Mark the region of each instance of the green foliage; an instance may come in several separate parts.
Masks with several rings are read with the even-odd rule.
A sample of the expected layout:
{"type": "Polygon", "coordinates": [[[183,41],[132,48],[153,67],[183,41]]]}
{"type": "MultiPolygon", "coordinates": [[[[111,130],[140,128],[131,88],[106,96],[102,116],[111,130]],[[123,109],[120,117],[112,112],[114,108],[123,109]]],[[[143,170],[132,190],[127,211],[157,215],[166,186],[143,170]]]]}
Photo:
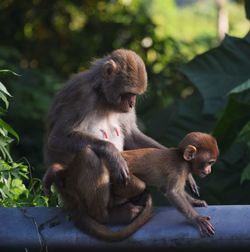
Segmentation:
{"type": "MultiPolygon", "coordinates": [[[[10,156],[9,150],[9,146],[12,141],[13,141],[12,137],[10,137],[10,135],[14,136],[17,140],[19,140],[19,136],[18,135],[13,128],[2,119],[0,117],[0,152],[3,159],[8,159],[6,160],[12,161],[11,154],[10,156]]],[[[0,98],[3,102],[5,106],[0,106],[0,115],[2,118],[5,114],[8,108],[9,104],[7,96],[11,97],[11,96],[4,85],[0,81],[0,98]]],[[[10,74],[17,75],[17,74],[9,70],[0,70],[0,77],[5,74],[10,74]]]]}
{"type": "MultiPolygon", "coordinates": [[[[13,162],[12,158],[9,151],[10,144],[13,140],[12,136],[19,140],[19,136],[18,135],[11,126],[7,124],[4,120],[0,118],[0,150],[1,154],[0,159],[0,206],[9,207],[39,206],[48,206],[48,198],[42,195],[42,185],[40,180],[31,176],[31,171],[29,166],[22,163],[13,162]]],[[[2,117],[7,111],[9,103],[7,97],[12,97],[5,87],[0,81],[0,97],[4,103],[4,107],[0,107],[1,111],[0,116],[2,117]]],[[[0,76],[7,74],[17,75],[16,73],[9,70],[0,70],[0,76]]],[[[53,197],[51,204],[53,204],[53,197]]]]}
{"type": "Polygon", "coordinates": [[[227,36],[220,46],[205,53],[197,57],[182,68],[183,72],[189,77],[200,93],[203,101],[203,114],[214,116],[215,120],[212,129],[213,133],[217,139],[221,153],[219,162],[215,166],[214,173],[206,180],[205,185],[201,191],[210,202],[216,204],[223,202],[227,204],[236,204],[248,202],[248,190],[250,190],[249,176],[250,172],[249,164],[250,160],[249,138],[250,132],[249,124],[250,118],[250,85],[249,81],[250,75],[250,61],[248,55],[250,55],[250,33],[245,38],[241,39],[227,36]]]}
{"type": "MultiPolygon", "coordinates": [[[[219,140],[221,150],[227,149],[229,145],[233,143],[244,126],[249,122],[250,118],[250,80],[248,80],[242,84],[237,86],[229,92],[228,102],[214,129],[214,136],[219,140]]],[[[247,127],[244,131],[244,136],[246,133],[247,127]]]]}
{"type": "Polygon", "coordinates": [[[199,90],[204,100],[204,113],[209,114],[213,114],[219,111],[224,106],[227,99],[226,94],[233,88],[249,78],[249,60],[250,50],[249,43],[250,33],[243,39],[227,36],[219,47],[213,49],[201,55],[196,57],[181,69],[199,90]]]}
{"type": "Polygon", "coordinates": [[[36,206],[48,206],[48,198],[42,195],[41,181],[38,179],[34,179],[31,177],[29,177],[30,173],[28,166],[21,163],[16,163],[14,162],[8,163],[0,159],[0,205],[6,207],[13,207],[36,206]]]}
{"type": "MultiPolygon", "coordinates": [[[[241,131],[239,135],[237,140],[241,142],[245,142],[247,144],[249,151],[250,149],[250,122],[248,122],[241,131]]],[[[244,169],[241,175],[241,185],[244,181],[249,180],[250,180],[250,161],[247,166],[244,169]]]]}
{"type": "Polygon", "coordinates": [[[142,118],[145,123],[147,130],[148,134],[154,136],[154,138],[158,140],[167,146],[176,146],[181,139],[182,139],[184,135],[191,131],[200,131],[209,132],[213,129],[216,119],[214,115],[205,115],[203,112],[203,100],[199,93],[196,90],[191,96],[184,98],[179,98],[169,107],[160,109],[144,116],[142,118]]]}
{"type": "MultiPolygon", "coordinates": [[[[42,153],[43,137],[45,124],[46,114],[51,101],[51,98],[55,93],[60,85],[60,83],[53,73],[48,70],[41,71],[37,69],[23,69],[15,63],[11,66],[16,72],[21,73],[21,78],[11,78],[5,73],[2,78],[8,86],[8,90],[14,97],[9,107],[6,117],[10,124],[15,126],[22,137],[18,144],[12,147],[12,153],[13,157],[18,159],[21,156],[28,157],[30,163],[37,164],[35,172],[37,177],[40,164],[43,158],[42,153]]],[[[17,62],[20,56],[16,51],[14,54],[9,52],[6,48],[0,48],[0,56],[2,51],[6,51],[4,57],[1,58],[5,66],[12,58],[13,62],[17,62]]]]}
{"type": "Polygon", "coordinates": [[[184,98],[181,97],[168,107],[151,113],[145,116],[146,126],[149,133],[168,146],[172,145],[175,146],[182,137],[182,136],[191,131],[199,131],[212,132],[217,138],[221,152],[219,160],[214,167],[213,173],[204,181],[197,178],[198,182],[202,184],[201,190],[201,194],[209,203],[216,204],[236,204],[249,203],[248,191],[250,190],[250,151],[249,144],[250,98],[249,94],[250,62],[250,35],[249,33],[243,38],[238,38],[227,36],[221,45],[202,54],[197,56],[181,68],[181,71],[188,77],[195,89],[191,96],[184,98]]]}

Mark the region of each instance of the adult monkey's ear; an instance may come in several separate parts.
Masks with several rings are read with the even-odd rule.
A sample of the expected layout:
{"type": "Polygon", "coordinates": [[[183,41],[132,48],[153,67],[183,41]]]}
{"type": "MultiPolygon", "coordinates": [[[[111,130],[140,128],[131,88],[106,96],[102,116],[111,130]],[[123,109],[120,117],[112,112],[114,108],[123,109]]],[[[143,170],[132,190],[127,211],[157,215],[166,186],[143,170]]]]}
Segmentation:
{"type": "Polygon", "coordinates": [[[103,78],[108,79],[110,79],[115,73],[117,69],[117,65],[114,60],[110,59],[106,61],[103,66],[102,72],[103,78]]]}
{"type": "Polygon", "coordinates": [[[187,161],[189,161],[195,158],[197,151],[196,147],[192,145],[188,145],[185,149],[183,154],[183,158],[187,161]]]}

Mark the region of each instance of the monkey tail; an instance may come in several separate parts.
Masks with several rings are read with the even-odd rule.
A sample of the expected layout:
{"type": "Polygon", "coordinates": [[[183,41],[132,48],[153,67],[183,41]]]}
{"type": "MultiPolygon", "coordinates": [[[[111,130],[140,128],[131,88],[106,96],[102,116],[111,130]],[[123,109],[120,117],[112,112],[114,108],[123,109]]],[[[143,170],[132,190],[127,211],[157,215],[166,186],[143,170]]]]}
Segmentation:
{"type": "Polygon", "coordinates": [[[104,225],[99,223],[87,214],[83,216],[81,215],[77,221],[75,218],[75,223],[78,228],[80,229],[88,232],[96,237],[106,241],[119,241],[127,238],[135,232],[142,226],[151,218],[153,214],[152,199],[151,195],[149,193],[145,206],[139,215],[129,224],[123,228],[119,230],[115,231],[108,227],[104,225]]]}

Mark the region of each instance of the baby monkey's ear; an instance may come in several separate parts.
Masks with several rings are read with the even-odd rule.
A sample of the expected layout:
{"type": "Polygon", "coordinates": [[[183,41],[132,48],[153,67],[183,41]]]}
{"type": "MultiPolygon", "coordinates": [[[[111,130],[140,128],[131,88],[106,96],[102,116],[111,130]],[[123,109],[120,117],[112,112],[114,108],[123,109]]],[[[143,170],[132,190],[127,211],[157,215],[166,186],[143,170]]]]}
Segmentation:
{"type": "Polygon", "coordinates": [[[196,147],[192,145],[188,145],[185,149],[183,154],[183,158],[187,161],[189,161],[195,158],[197,151],[196,147]]]}

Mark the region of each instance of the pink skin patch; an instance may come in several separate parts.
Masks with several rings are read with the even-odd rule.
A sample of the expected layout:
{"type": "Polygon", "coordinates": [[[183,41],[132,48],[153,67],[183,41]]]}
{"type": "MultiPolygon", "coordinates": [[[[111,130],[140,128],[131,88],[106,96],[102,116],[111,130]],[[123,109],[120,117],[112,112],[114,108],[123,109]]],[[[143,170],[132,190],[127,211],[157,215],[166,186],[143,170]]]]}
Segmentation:
{"type": "Polygon", "coordinates": [[[114,130],[117,136],[119,136],[119,132],[117,128],[114,128],[114,130]]]}
{"type": "Polygon", "coordinates": [[[99,130],[102,132],[103,136],[104,139],[108,139],[108,135],[107,132],[101,129],[99,130]]]}

